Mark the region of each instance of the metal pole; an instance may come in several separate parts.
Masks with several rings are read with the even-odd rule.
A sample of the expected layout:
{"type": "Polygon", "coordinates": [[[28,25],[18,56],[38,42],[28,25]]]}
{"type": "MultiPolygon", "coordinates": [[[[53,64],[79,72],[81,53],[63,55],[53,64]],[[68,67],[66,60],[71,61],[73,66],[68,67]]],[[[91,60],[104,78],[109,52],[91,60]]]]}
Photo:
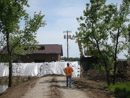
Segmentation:
{"type": "Polygon", "coordinates": [[[71,33],[71,31],[67,31],[69,30],[62,32],[67,34],[66,38],[67,40],[67,60],[69,57],[69,37],[68,33],[71,33]]]}
{"type": "Polygon", "coordinates": [[[67,33],[67,60],[69,57],[69,48],[68,45],[69,47],[68,38],[68,31],[66,31],[67,33]]]}

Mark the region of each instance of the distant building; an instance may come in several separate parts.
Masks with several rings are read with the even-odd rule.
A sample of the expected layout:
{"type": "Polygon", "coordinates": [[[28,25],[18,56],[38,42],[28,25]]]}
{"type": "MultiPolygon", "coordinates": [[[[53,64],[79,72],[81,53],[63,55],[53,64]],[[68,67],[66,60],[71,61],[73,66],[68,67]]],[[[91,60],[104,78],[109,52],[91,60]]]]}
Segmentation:
{"type": "MultiPolygon", "coordinates": [[[[29,51],[25,49],[26,55],[17,55],[14,60],[13,62],[21,62],[25,63],[30,62],[47,62],[56,61],[60,61],[61,60],[61,56],[63,56],[63,54],[62,45],[54,44],[43,44],[39,45],[36,45],[39,47],[38,50],[31,52],[26,52],[29,51]]],[[[5,52],[6,51],[2,50],[3,54],[5,54],[5,52]]]]}

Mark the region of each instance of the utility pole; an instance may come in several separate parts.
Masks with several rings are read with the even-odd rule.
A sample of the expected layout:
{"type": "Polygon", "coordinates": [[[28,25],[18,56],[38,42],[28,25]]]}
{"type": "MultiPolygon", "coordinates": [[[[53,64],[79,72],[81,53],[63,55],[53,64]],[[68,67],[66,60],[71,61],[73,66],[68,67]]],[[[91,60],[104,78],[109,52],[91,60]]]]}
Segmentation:
{"type": "Polygon", "coordinates": [[[71,39],[71,35],[70,35],[67,33],[71,33],[71,31],[67,31],[69,30],[65,31],[62,33],[66,33],[66,35],[64,35],[64,39],[67,39],[67,60],[69,57],[69,39],[71,39]]]}

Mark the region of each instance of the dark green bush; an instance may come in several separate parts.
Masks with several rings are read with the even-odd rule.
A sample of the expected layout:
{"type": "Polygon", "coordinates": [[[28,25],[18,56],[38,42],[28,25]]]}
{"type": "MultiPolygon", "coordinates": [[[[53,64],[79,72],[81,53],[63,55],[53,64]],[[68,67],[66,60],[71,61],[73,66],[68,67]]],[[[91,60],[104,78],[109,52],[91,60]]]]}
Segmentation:
{"type": "Polygon", "coordinates": [[[122,83],[118,83],[114,85],[109,86],[108,88],[112,91],[113,91],[117,98],[130,98],[130,82],[126,82],[122,83]]]}

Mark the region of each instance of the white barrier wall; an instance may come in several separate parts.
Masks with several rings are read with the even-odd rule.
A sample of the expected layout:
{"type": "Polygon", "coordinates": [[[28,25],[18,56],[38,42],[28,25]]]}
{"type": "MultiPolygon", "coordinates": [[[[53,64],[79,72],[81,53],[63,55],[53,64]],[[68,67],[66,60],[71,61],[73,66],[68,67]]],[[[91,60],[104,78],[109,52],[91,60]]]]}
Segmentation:
{"type": "MultiPolygon", "coordinates": [[[[43,63],[13,63],[13,76],[37,76],[41,77],[41,76],[54,74],[61,75],[65,75],[65,74],[63,70],[67,65],[68,62],[45,62],[43,63]]],[[[69,62],[71,67],[72,67],[74,71],[72,75],[74,77],[79,77],[80,75],[80,64],[79,66],[78,62],[69,62]]],[[[8,76],[9,72],[8,65],[8,63],[0,63],[0,77],[4,76],[8,76]]]]}

